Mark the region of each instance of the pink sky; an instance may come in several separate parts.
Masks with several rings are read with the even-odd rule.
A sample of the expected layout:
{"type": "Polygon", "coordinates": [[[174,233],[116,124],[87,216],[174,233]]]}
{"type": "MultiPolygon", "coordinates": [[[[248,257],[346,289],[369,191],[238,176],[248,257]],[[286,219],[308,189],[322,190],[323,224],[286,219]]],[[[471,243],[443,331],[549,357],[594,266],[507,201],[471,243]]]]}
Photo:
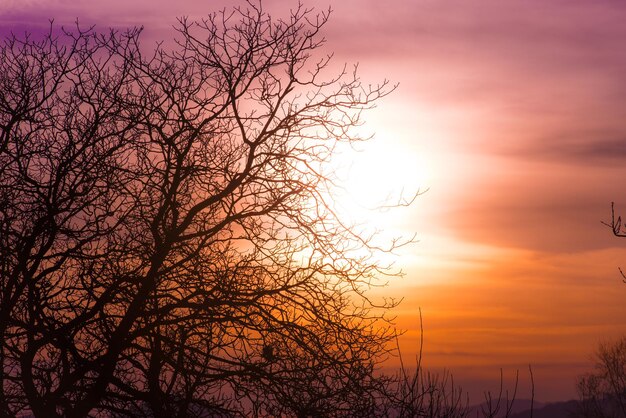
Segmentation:
{"type": "MultiPolygon", "coordinates": [[[[611,200],[626,211],[626,194],[620,189],[626,176],[626,67],[626,6],[617,1],[400,0],[392,1],[305,1],[320,10],[331,5],[334,11],[324,33],[337,62],[359,62],[363,77],[374,82],[387,78],[401,85],[366,117],[368,129],[377,133],[376,144],[387,149],[386,159],[397,158],[421,176],[417,184],[431,188],[409,209],[403,210],[395,229],[417,233],[420,241],[399,260],[408,275],[386,291],[406,298],[397,312],[399,327],[408,331],[401,341],[408,360],[417,350],[417,307],[423,308],[426,364],[436,368],[448,367],[474,396],[497,381],[501,367],[509,378],[520,368],[522,396],[528,392],[527,364],[534,366],[538,400],[557,400],[575,397],[575,377],[591,367],[590,356],[598,342],[626,334],[626,284],[622,283],[616,267],[626,264],[626,240],[614,239],[600,221],[609,219],[611,200]]],[[[196,17],[239,2],[182,0],[177,2],[60,0],[56,1],[0,1],[0,31],[45,28],[49,18],[66,25],[78,18],[84,24],[97,24],[99,28],[145,25],[147,40],[167,38],[177,15],[196,17]]],[[[263,2],[272,13],[284,16],[295,1],[275,0],[263,2]]]]}

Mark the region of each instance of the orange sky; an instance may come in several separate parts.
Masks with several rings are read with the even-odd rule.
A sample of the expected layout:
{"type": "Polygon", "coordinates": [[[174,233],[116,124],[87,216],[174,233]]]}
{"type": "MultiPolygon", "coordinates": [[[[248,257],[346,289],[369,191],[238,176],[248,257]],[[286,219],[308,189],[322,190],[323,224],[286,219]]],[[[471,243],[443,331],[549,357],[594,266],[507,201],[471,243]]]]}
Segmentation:
{"type": "MultiPolygon", "coordinates": [[[[401,341],[408,363],[417,350],[418,331],[417,308],[422,307],[425,330],[425,365],[450,369],[474,396],[497,381],[501,367],[509,379],[520,368],[522,396],[528,392],[527,364],[533,364],[538,400],[556,400],[575,397],[574,378],[590,368],[590,356],[598,342],[626,334],[626,284],[622,283],[616,267],[626,264],[626,240],[614,239],[600,221],[609,219],[611,200],[626,211],[626,194],[620,189],[626,176],[626,30],[626,6],[616,1],[403,0],[384,2],[373,0],[303,1],[317,8],[333,7],[334,13],[324,32],[337,63],[358,61],[363,79],[374,82],[387,78],[401,85],[366,116],[367,128],[378,135],[361,157],[380,178],[375,184],[430,188],[412,207],[393,215],[393,229],[417,233],[420,242],[403,253],[398,263],[407,273],[404,279],[392,283],[386,292],[406,298],[397,311],[399,327],[408,331],[401,341]]],[[[100,28],[144,24],[149,39],[166,38],[176,15],[201,16],[220,7],[240,2],[187,0],[172,2],[111,0],[97,5],[88,0],[0,1],[0,24],[3,33],[45,26],[50,17],[65,25],[79,17],[84,24],[96,23],[100,28]]],[[[269,10],[281,16],[294,1],[276,0],[263,2],[269,10]]]]}

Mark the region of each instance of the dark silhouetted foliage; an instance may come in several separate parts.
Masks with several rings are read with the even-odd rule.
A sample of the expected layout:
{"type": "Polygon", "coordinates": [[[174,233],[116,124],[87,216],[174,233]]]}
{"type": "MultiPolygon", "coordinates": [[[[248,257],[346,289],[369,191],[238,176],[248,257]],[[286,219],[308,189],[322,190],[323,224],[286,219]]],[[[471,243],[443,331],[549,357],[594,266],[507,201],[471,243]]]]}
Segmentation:
{"type": "Polygon", "coordinates": [[[579,379],[577,387],[580,399],[578,412],[578,416],[586,418],[626,418],[626,336],[614,343],[604,343],[600,345],[595,355],[595,370],[583,376],[579,379]]]}
{"type": "Polygon", "coordinates": [[[391,251],[405,242],[393,241],[383,249],[369,236],[335,216],[333,197],[334,180],[329,163],[338,145],[361,140],[356,133],[362,111],[393,89],[387,85],[362,85],[354,70],[330,74],[329,57],[318,53],[323,41],[319,33],[329,13],[315,14],[299,5],[286,20],[271,19],[258,3],[210,15],[203,21],[178,20],[174,41],[147,50],[141,43],[141,29],[100,33],[93,29],[51,29],[45,36],[9,37],[0,48],[0,416],[70,417],[349,416],[466,417],[459,390],[444,377],[424,375],[419,364],[415,375],[384,376],[377,371],[395,335],[385,315],[394,302],[374,304],[366,292],[383,275],[395,273],[372,257],[380,251],[391,251]]]}
{"type": "Polygon", "coordinates": [[[329,57],[315,55],[323,40],[317,34],[329,15],[298,8],[285,20],[273,20],[252,2],[247,8],[220,12],[195,23],[182,18],[176,27],[175,43],[158,46],[148,54],[140,42],[140,30],[100,33],[91,29],[51,30],[46,36],[7,39],[0,51],[0,330],[2,374],[0,409],[5,417],[28,412],[38,417],[127,416],[199,416],[253,412],[259,415],[333,416],[370,407],[385,381],[372,375],[392,334],[383,316],[388,305],[373,307],[363,292],[386,269],[369,258],[377,249],[334,215],[331,191],[333,177],[325,171],[337,144],[360,140],[351,129],[358,125],[360,112],[389,91],[387,85],[363,86],[353,71],[328,75],[329,57]]]}

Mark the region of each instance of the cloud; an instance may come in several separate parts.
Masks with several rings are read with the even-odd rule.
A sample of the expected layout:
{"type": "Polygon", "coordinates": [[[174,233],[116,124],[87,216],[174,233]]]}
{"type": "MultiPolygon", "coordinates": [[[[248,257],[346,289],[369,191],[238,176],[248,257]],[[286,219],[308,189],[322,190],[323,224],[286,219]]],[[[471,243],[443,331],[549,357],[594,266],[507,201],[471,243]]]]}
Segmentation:
{"type": "Polygon", "coordinates": [[[614,129],[605,129],[593,131],[578,131],[549,136],[524,144],[518,145],[518,149],[507,149],[502,153],[510,157],[544,159],[559,163],[578,166],[585,166],[592,165],[604,168],[608,166],[622,167],[626,165],[626,126],[622,130],[614,129]]]}
{"type": "Polygon", "coordinates": [[[619,191],[620,179],[626,177],[626,168],[622,168],[612,176],[601,168],[584,170],[578,165],[575,170],[564,170],[558,167],[539,164],[528,164],[528,173],[504,174],[499,178],[498,170],[494,170],[494,178],[490,180],[482,179],[474,196],[471,190],[462,190],[459,194],[460,199],[453,208],[447,209],[448,226],[462,239],[507,247],[514,247],[553,252],[574,252],[618,246],[624,247],[625,242],[616,242],[609,229],[600,223],[610,218],[610,201],[624,198],[619,191]]]}

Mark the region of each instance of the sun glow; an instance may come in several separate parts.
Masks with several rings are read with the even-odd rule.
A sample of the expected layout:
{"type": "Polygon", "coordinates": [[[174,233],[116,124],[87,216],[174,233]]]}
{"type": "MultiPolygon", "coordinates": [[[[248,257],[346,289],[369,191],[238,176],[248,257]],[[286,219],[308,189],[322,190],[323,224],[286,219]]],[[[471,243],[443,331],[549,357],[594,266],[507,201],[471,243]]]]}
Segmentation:
{"type": "Polygon", "coordinates": [[[354,149],[342,150],[334,161],[338,187],[332,194],[339,214],[343,219],[356,224],[365,224],[377,229],[404,231],[411,221],[402,209],[393,207],[406,205],[418,194],[425,191],[429,185],[429,169],[416,150],[397,141],[377,137],[376,139],[355,145],[354,149]]]}

